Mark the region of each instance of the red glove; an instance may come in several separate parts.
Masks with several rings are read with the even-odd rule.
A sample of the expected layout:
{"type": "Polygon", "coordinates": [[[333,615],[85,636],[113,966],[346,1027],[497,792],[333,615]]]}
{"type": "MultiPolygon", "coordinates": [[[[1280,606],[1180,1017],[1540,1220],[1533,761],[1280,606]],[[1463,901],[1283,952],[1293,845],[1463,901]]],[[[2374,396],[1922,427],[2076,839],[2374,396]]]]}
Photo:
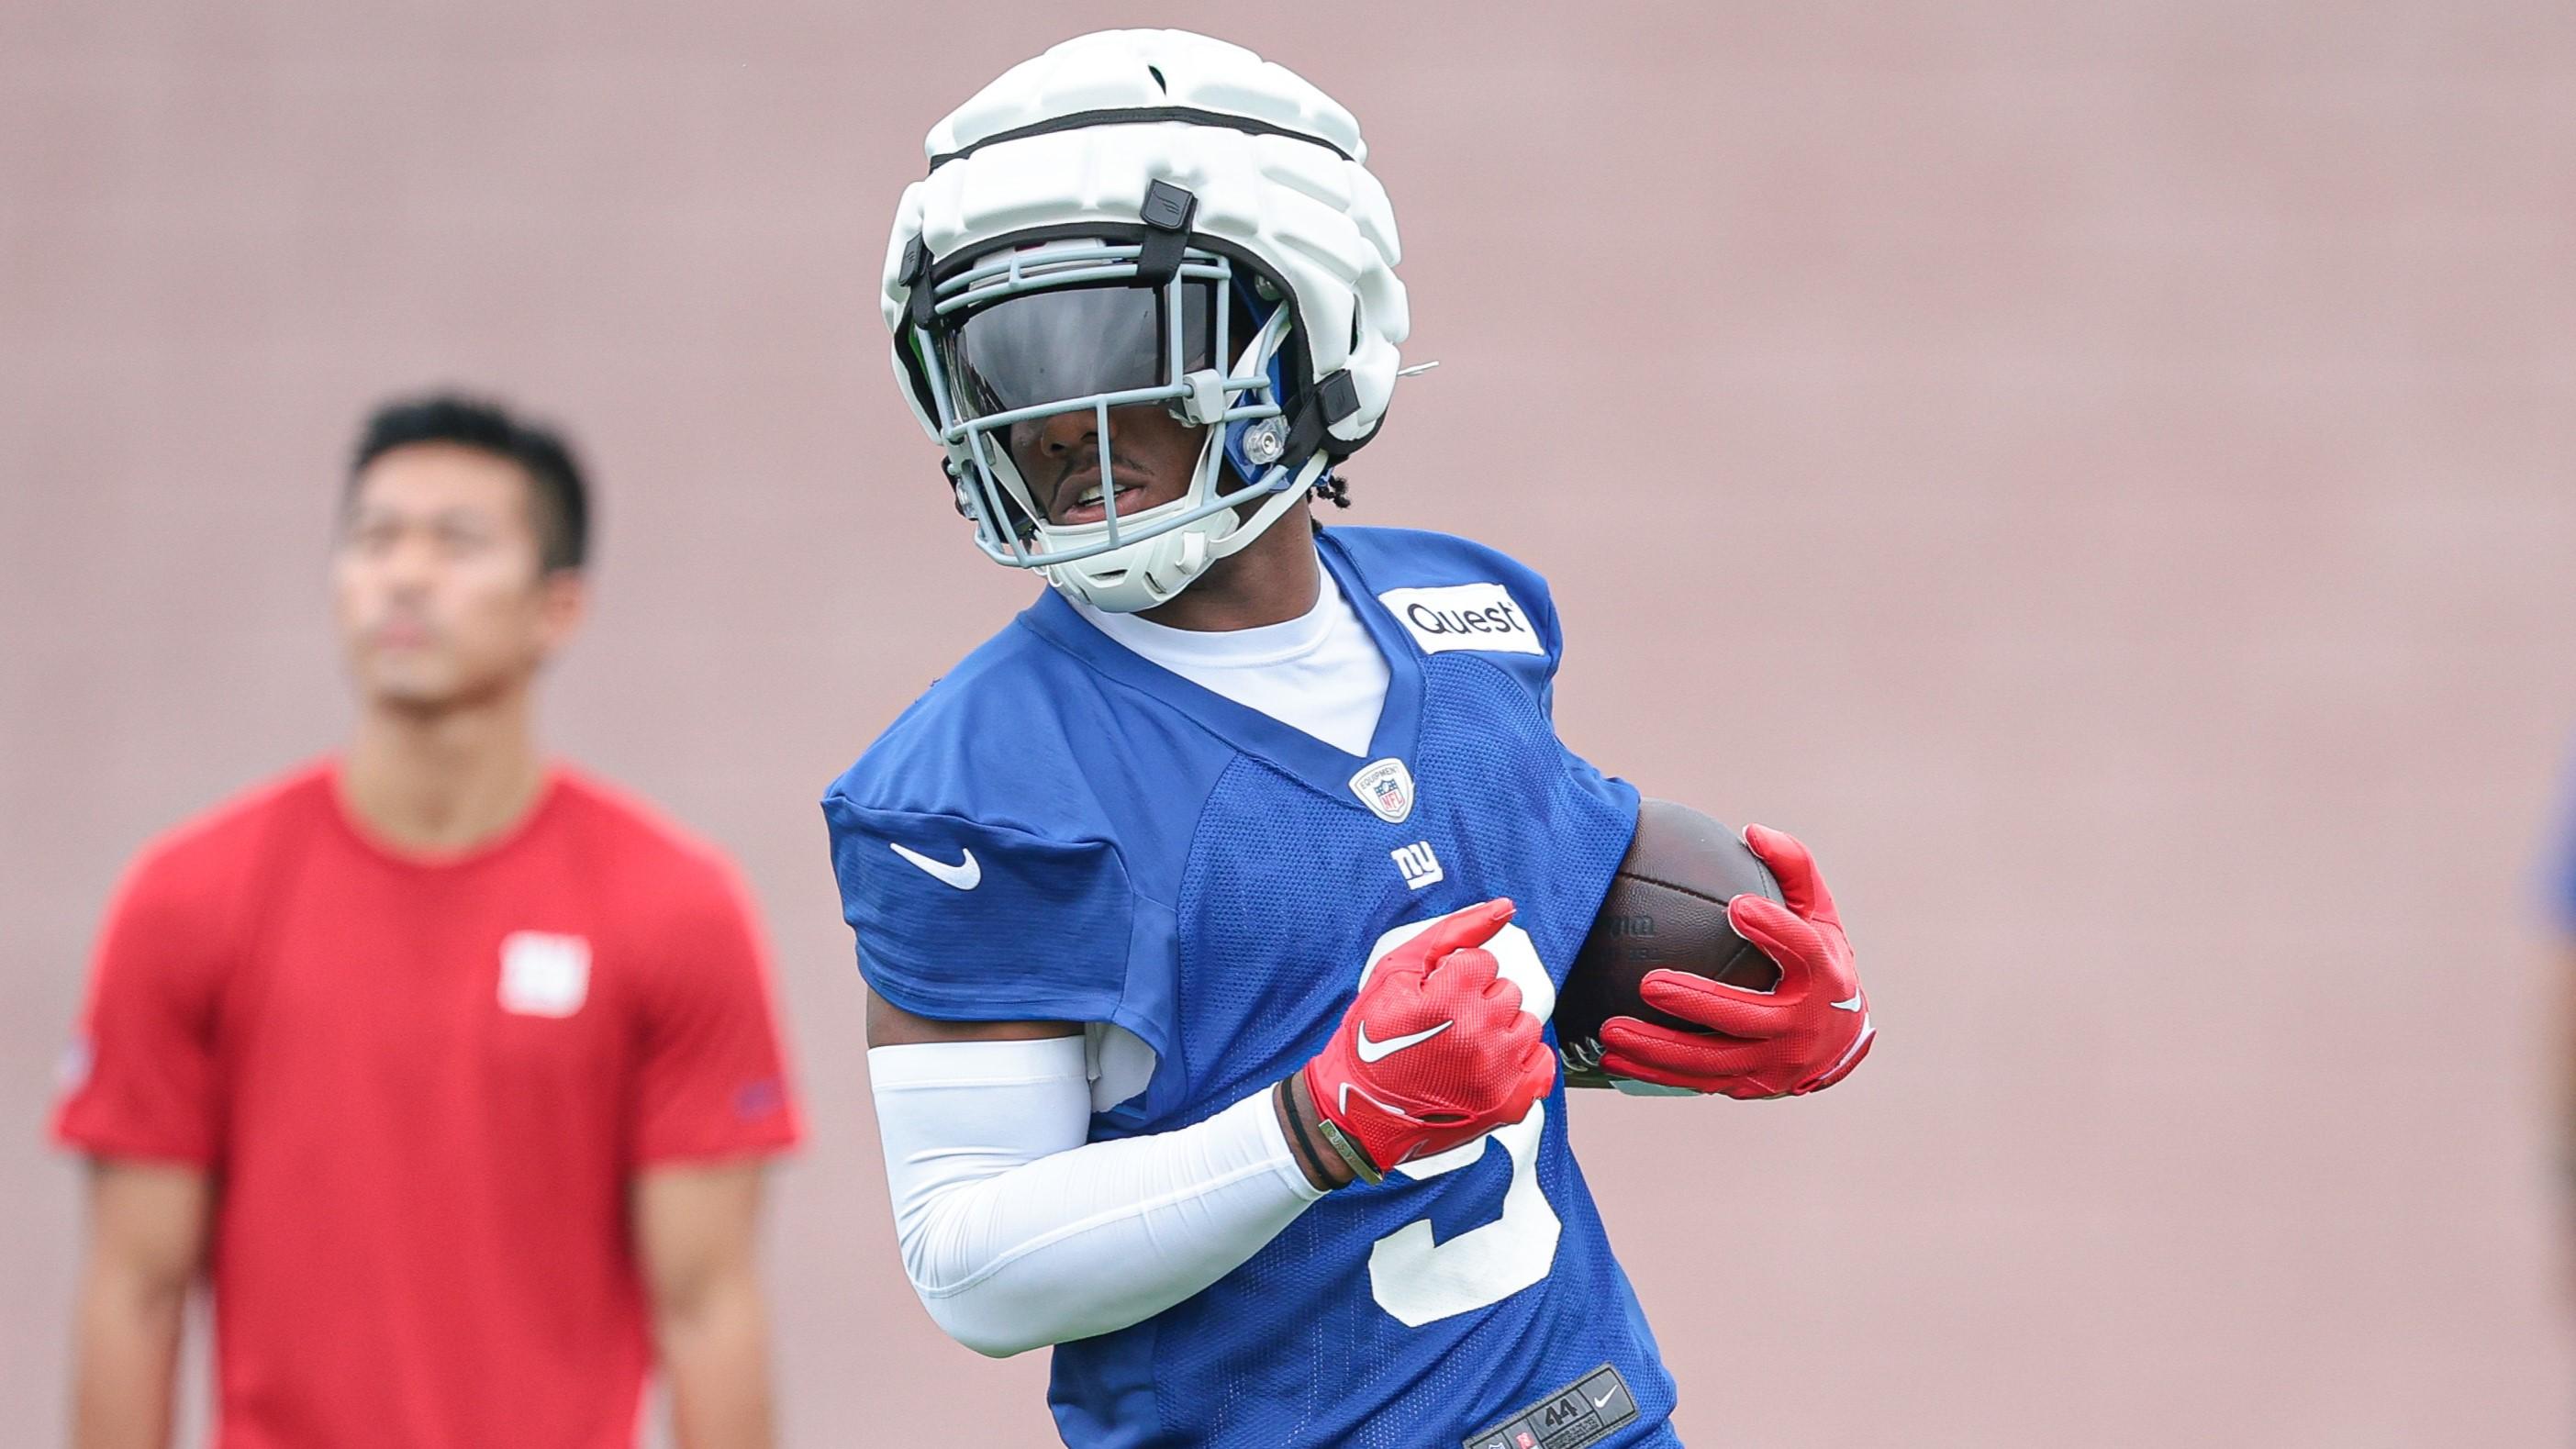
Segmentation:
{"type": "Polygon", "coordinates": [[[1639,993],[1650,1006],[1723,1034],[1712,1036],[1659,1026],[1631,1017],[1614,1017],[1602,1027],[1604,1072],[1658,1084],[1749,1099],[1805,1094],[1833,1085],[1854,1069],[1875,1040],[1866,1001],[1835,905],[1806,846],[1784,833],[1756,825],[1745,830],[1745,843],[1772,871],[1787,905],[1750,893],[1735,897],[1729,908],[1730,925],[1780,966],[1781,978],[1771,992],[1753,992],[1673,969],[1648,972],[1639,993]]]}
{"type": "Polygon", "coordinates": [[[1499,1126],[1518,1121],[1553,1087],[1558,1060],[1542,1039],[1543,1022],[1523,1009],[1520,987],[1497,976],[1497,960],[1482,948],[1514,914],[1512,902],[1498,899],[1447,916],[1381,958],[1325,1049],[1303,1069],[1317,1111],[1376,1171],[1350,1166],[1368,1181],[1403,1162],[1464,1145],[1499,1126]]]}

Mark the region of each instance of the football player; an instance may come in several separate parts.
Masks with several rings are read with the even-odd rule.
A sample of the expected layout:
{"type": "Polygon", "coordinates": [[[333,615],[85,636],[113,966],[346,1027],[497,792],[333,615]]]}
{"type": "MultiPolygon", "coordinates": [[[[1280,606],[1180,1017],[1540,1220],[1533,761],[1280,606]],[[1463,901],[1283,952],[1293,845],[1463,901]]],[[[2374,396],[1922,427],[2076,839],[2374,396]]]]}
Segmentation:
{"type": "MultiPolygon", "coordinates": [[[[1550,722],[1561,625],[1541,577],[1490,548],[1439,534],[1316,526],[1310,500],[1346,501],[1334,469],[1375,435],[1395,385],[1408,321],[1393,216],[1351,115],[1304,80],[1237,47],[1169,30],[1076,38],[1003,75],[929,133],[929,173],[903,196],[883,280],[896,371],[987,557],[1036,572],[1052,587],[917,701],[823,800],[870,1004],[870,1072],[907,1276],[943,1330],[993,1356],[1055,1343],[1051,1406],[1074,1446],[1671,1444],[1675,1390],[1570,1154],[1550,1009],[1634,831],[1638,794],[1567,751],[1550,722]]],[[[1784,969],[1778,989],[1759,996],[1670,972],[1649,981],[1650,1000],[1725,1037],[1614,1020],[1601,1066],[1632,1085],[1764,1097],[1826,1087],[1858,1063],[1872,1032],[1831,898],[1795,840],[1754,828],[1788,905],[1744,897],[1734,918],[1784,969]]]]}

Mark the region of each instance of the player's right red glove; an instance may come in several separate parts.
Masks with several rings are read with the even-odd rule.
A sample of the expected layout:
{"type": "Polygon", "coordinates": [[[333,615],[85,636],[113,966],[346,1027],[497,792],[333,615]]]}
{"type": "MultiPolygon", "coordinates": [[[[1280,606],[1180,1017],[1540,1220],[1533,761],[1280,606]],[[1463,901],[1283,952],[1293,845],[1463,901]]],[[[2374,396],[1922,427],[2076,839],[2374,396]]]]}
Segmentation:
{"type": "Polygon", "coordinates": [[[1369,1182],[1401,1163],[1466,1144],[1499,1126],[1519,1121],[1553,1085],[1558,1060],[1541,1038],[1543,1023],[1523,1009],[1519,986],[1498,977],[1496,959],[1482,948],[1513,916],[1512,902],[1498,899],[1443,918],[1381,959],[1325,1049],[1305,1067],[1306,1082],[1317,1110],[1368,1162],[1349,1164],[1369,1182]]]}
{"type": "Polygon", "coordinates": [[[1678,970],[1655,970],[1645,975],[1639,992],[1647,1004],[1706,1029],[1690,1033],[1628,1017],[1612,1017],[1601,1029],[1603,1068],[1614,1075],[1745,1099],[1807,1094],[1836,1084],[1856,1067],[1875,1039],[1867,1002],[1834,900],[1805,845],[1785,833],[1753,824],[1745,830],[1745,843],[1772,870],[1786,905],[1749,892],[1735,897],[1727,910],[1731,925],[1780,966],[1780,980],[1770,992],[1753,992],[1678,970]]]}

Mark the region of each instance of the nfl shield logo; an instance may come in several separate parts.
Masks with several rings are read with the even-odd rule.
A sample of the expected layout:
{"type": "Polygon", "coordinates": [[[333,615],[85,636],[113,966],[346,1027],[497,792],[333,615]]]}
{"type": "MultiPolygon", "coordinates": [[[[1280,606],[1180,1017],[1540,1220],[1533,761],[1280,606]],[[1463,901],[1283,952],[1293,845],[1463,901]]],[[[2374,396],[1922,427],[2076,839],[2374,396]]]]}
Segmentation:
{"type": "Polygon", "coordinates": [[[1415,788],[1407,766],[1401,759],[1391,757],[1368,764],[1351,779],[1350,786],[1361,801],[1380,818],[1389,823],[1400,823],[1408,817],[1414,804],[1415,788]]]}

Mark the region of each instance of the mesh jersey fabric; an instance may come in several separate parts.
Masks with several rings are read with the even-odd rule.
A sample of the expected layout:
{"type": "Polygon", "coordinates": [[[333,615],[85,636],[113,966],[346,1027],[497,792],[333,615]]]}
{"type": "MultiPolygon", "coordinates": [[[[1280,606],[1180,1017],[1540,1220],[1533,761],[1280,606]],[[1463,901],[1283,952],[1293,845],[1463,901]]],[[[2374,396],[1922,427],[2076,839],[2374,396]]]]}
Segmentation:
{"type": "MultiPolygon", "coordinates": [[[[1050,594],[924,698],[825,797],[837,868],[869,982],[907,1010],[959,1019],[1003,1019],[1049,1005],[1135,1030],[1158,1055],[1148,1089],[1091,1122],[1094,1141],[1186,1126],[1293,1070],[1324,1044],[1389,933],[1497,895],[1517,901],[1512,950],[1548,993],[1563,979],[1635,828],[1636,792],[1571,755],[1556,738],[1548,703],[1561,642],[1543,581],[1506,557],[1460,539],[1391,530],[1332,529],[1320,552],[1388,658],[1390,687],[1369,757],[1353,756],[1159,669],[1108,640],[1050,594]],[[1491,648],[1467,647],[1399,619],[1380,594],[1439,604],[1500,598],[1491,648]],[[1353,778],[1385,759],[1403,762],[1411,785],[1397,820],[1373,810],[1353,778]],[[962,891],[909,864],[895,845],[952,865],[971,850],[980,879],[962,891]],[[1089,940],[1061,941],[1041,891],[1076,895],[1089,940]],[[1025,850],[1072,852],[1070,877],[1017,866],[1025,850]]],[[[1609,1364],[1619,1370],[1641,1412],[1598,1444],[1667,1444],[1674,1391],[1570,1151],[1562,1085],[1525,1119],[1441,1160],[1331,1194],[1215,1286],[1139,1325],[1056,1347],[1050,1399],[1065,1442],[1087,1449],[1311,1443],[1394,1446],[1454,1443],[1609,1364]]]]}

